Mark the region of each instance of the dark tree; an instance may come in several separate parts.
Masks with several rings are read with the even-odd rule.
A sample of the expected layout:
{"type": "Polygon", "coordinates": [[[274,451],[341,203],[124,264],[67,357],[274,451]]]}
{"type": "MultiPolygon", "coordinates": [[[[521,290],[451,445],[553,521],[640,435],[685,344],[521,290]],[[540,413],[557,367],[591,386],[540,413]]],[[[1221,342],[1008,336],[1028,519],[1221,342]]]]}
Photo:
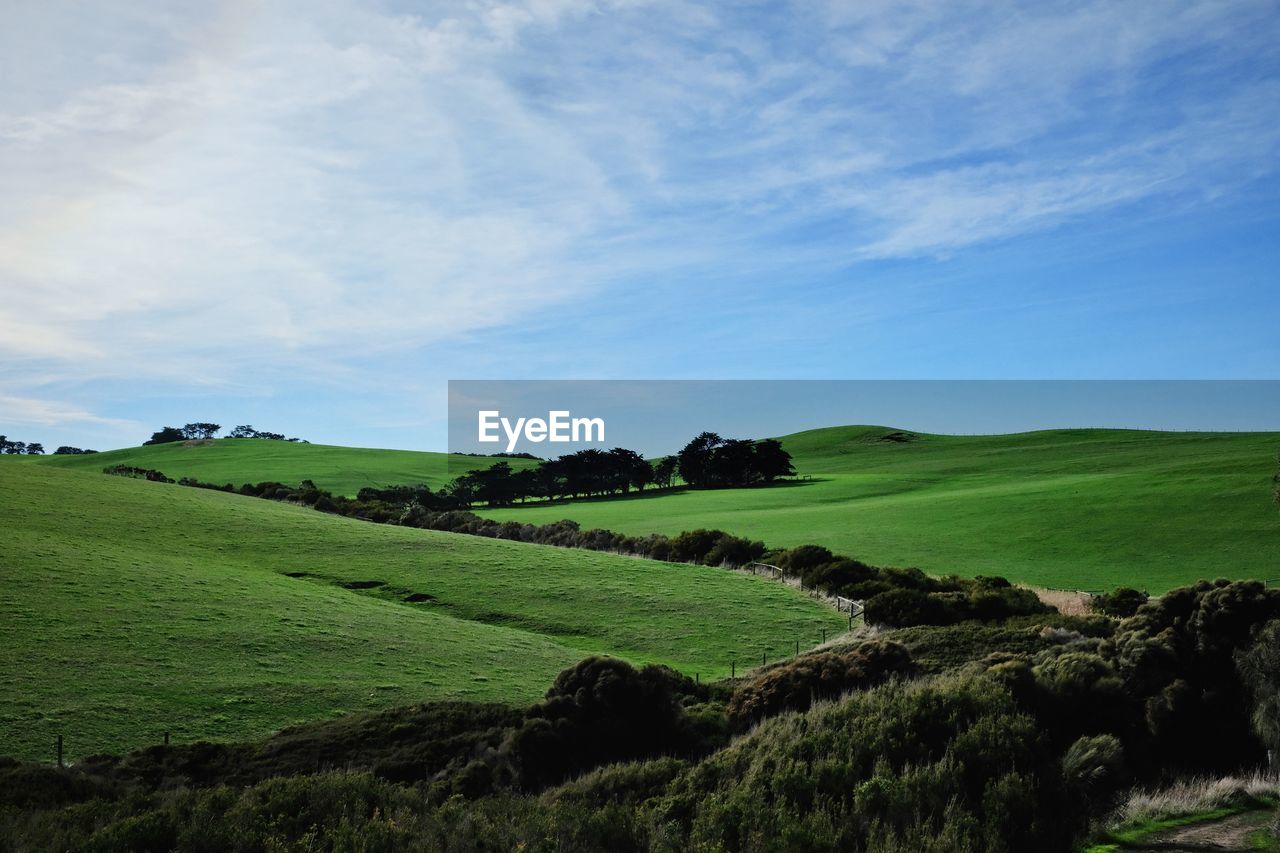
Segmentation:
{"type": "Polygon", "coordinates": [[[476,499],[486,502],[491,506],[508,506],[512,504],[516,496],[515,482],[510,465],[506,462],[500,462],[485,470],[472,471],[467,475],[473,478],[475,484],[474,491],[476,499]]]}
{"type": "Polygon", "coordinates": [[[674,456],[667,456],[660,460],[654,467],[654,482],[658,487],[667,488],[672,485],[678,465],[678,459],[674,456]]]}
{"type": "Polygon", "coordinates": [[[44,455],[44,449],[42,443],[27,443],[26,452],[29,455],[44,455]]]}
{"type": "Polygon", "coordinates": [[[711,432],[703,432],[687,444],[677,455],[677,466],[680,477],[688,484],[695,487],[709,485],[714,452],[725,441],[718,435],[711,432]]]}
{"type": "Polygon", "coordinates": [[[725,441],[713,451],[710,464],[710,477],[707,485],[726,487],[751,485],[756,479],[753,466],[754,456],[754,443],[747,440],[731,439],[725,441]]]}
{"type": "Polygon", "coordinates": [[[174,427],[166,426],[159,431],[152,434],[150,440],[144,442],[144,446],[149,445],[154,445],[181,441],[187,438],[182,430],[174,427]]]}
{"type": "Polygon", "coordinates": [[[653,472],[648,462],[637,452],[622,448],[614,448],[608,452],[607,464],[609,469],[607,476],[611,491],[619,491],[625,494],[634,486],[641,490],[652,480],[653,472]]]}
{"type": "Polygon", "coordinates": [[[795,472],[791,455],[783,449],[781,442],[775,439],[766,439],[756,442],[754,464],[756,473],[764,482],[770,482],[780,477],[792,476],[795,472]]]}
{"type": "Polygon", "coordinates": [[[4,448],[4,452],[9,455],[20,455],[26,453],[26,443],[19,441],[15,442],[9,441],[4,448]]]}
{"type": "Polygon", "coordinates": [[[220,425],[207,422],[187,423],[182,429],[184,439],[209,439],[214,437],[221,428],[220,425]]]}

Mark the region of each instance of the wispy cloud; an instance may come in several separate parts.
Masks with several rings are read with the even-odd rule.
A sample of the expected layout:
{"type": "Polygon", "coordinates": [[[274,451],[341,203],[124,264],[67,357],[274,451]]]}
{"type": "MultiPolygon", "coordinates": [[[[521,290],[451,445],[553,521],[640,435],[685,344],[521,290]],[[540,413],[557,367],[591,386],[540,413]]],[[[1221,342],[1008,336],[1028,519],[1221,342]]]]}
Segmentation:
{"type": "Polygon", "coordinates": [[[90,424],[130,429],[136,431],[140,425],[132,420],[101,417],[80,408],[55,401],[20,397],[0,394],[0,411],[4,412],[4,424],[47,426],[54,426],[68,424],[90,424]]]}
{"type": "Polygon", "coordinates": [[[1187,0],[1010,5],[986,0],[689,6],[664,0],[519,0],[413,6],[325,0],[317,3],[111,4],[27,4],[0,33],[0,186],[0,387],[15,388],[32,374],[67,382],[143,376],[177,382],[241,382],[263,362],[304,374],[342,374],[351,364],[338,353],[393,354],[516,322],[534,311],[626,282],[705,264],[784,265],[797,258],[846,264],[873,258],[943,255],[1152,199],[1219,195],[1274,169],[1280,135],[1273,43],[1280,31],[1274,2],[1187,0]]]}

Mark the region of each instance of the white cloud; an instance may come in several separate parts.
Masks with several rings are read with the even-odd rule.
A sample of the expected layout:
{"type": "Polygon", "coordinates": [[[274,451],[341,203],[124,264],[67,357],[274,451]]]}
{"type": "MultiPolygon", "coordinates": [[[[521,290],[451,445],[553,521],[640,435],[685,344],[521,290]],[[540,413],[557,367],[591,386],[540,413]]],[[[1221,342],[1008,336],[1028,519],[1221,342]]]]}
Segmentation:
{"type": "Polygon", "coordinates": [[[1267,52],[1278,31],[1272,3],[1183,0],[1035,4],[1017,10],[991,0],[798,4],[790,8],[573,0],[517,0],[395,9],[343,0],[312,3],[225,3],[143,9],[137,4],[29,4],[13,15],[0,39],[0,119],[0,386],[15,387],[23,374],[74,380],[134,376],[232,384],[264,361],[313,372],[342,372],[345,352],[397,352],[520,321],[531,312],[644,274],[658,276],[691,264],[785,265],[788,261],[944,254],[1156,197],[1218,194],[1275,167],[1279,101],[1267,67],[1247,64],[1267,52]],[[826,236],[797,239],[818,219],[826,236]],[[1181,69],[1169,84],[1155,84],[1171,65],[1181,69]]]}
{"type": "Polygon", "coordinates": [[[3,414],[5,424],[52,426],[67,424],[91,424],[132,429],[136,430],[139,425],[134,421],[101,417],[80,408],[55,401],[22,397],[0,394],[0,410],[3,414]]]}

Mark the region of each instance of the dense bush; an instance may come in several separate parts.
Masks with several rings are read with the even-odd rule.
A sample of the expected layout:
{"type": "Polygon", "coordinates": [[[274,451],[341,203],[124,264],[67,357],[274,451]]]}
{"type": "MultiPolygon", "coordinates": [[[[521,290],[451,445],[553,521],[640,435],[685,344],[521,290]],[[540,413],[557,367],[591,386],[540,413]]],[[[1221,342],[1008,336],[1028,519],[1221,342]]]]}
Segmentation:
{"type": "Polygon", "coordinates": [[[973,851],[1070,850],[1081,829],[1081,818],[1065,809],[1064,785],[1057,758],[1044,741],[1035,720],[1018,709],[1008,692],[993,679],[949,678],[935,681],[894,683],[852,694],[836,704],[818,706],[803,715],[785,715],[769,719],[724,750],[687,770],[654,805],[656,820],[680,827],[685,846],[701,849],[783,849],[973,851]]]}
{"type": "Polygon", "coordinates": [[[925,576],[887,570],[881,574],[901,585],[873,595],[866,602],[864,615],[867,623],[898,627],[925,625],[948,625],[967,620],[994,621],[1011,617],[1055,612],[1051,607],[1041,602],[1033,591],[1012,586],[1002,578],[978,578],[971,580],[946,578],[936,581],[925,576]]]}
{"type": "Polygon", "coordinates": [[[1136,705],[1125,689],[1124,682],[1109,661],[1093,651],[1078,651],[1068,648],[1041,651],[1032,670],[1037,695],[1032,706],[1050,737],[1060,749],[1083,735],[1120,734],[1129,737],[1137,720],[1136,705]]]}
{"type": "MultiPolygon", "coordinates": [[[[0,812],[0,848],[103,850],[479,850],[823,849],[955,851],[1067,850],[1078,831],[1080,817],[1069,810],[1062,770],[1030,719],[994,679],[967,678],[875,688],[801,714],[768,719],[748,735],[699,762],[665,758],[602,767],[538,796],[506,791],[436,801],[421,792],[362,772],[287,776],[240,787],[146,789],[119,796],[103,794],[76,805],[0,812]]],[[[661,747],[676,717],[664,709],[661,684],[595,662],[562,677],[549,700],[573,705],[564,739],[538,746],[581,751],[573,738],[608,735],[606,749],[640,750],[625,739],[634,733],[650,748],[661,747]],[[657,723],[629,704],[638,701],[642,709],[659,710],[657,723]],[[604,722],[615,714],[631,721],[626,727],[604,722]]],[[[1096,761],[1085,755],[1077,764],[1085,778],[1096,761]]]]}
{"type": "Polygon", "coordinates": [[[873,687],[892,677],[914,675],[918,670],[906,648],[897,643],[880,640],[870,640],[843,649],[809,653],[769,669],[744,682],[735,690],[727,710],[730,723],[740,730],[763,719],[788,710],[803,711],[819,700],[836,698],[851,690],[873,687]]]}
{"type": "Polygon", "coordinates": [[[157,470],[118,464],[103,469],[103,473],[111,475],[142,479],[154,482],[174,483],[174,480],[166,476],[161,472],[157,470]]]}
{"type": "Polygon", "coordinates": [[[1239,670],[1252,699],[1251,723],[1253,730],[1273,756],[1280,755],[1280,621],[1270,621],[1262,628],[1251,648],[1238,655],[1239,670]]]}
{"type": "Polygon", "coordinates": [[[1062,759],[1064,781],[1069,789],[1082,800],[1085,810],[1094,813],[1103,812],[1112,804],[1114,797],[1130,780],[1123,747],[1119,739],[1111,734],[1081,737],[1068,748],[1062,759]]]}
{"type": "Polygon", "coordinates": [[[1089,603],[1090,608],[1095,612],[1119,618],[1126,618],[1135,614],[1139,608],[1149,600],[1148,594],[1132,588],[1122,587],[1116,589],[1109,593],[1104,593],[1094,596],[1089,603]]]}
{"type": "Polygon", "coordinates": [[[1015,617],[995,622],[981,622],[969,621],[947,626],[917,626],[893,631],[890,636],[907,647],[916,663],[926,672],[939,673],[982,662],[992,654],[1013,654],[1028,661],[1041,652],[1064,645],[1073,649],[1096,649],[1100,639],[1110,636],[1115,628],[1112,620],[1100,616],[1080,617],[1051,613],[1032,616],[1015,617]]]}
{"type": "Polygon", "coordinates": [[[669,755],[691,756],[714,744],[704,744],[696,725],[685,714],[680,695],[706,696],[706,690],[666,668],[651,665],[639,670],[616,658],[591,657],[560,673],[543,701],[531,709],[521,727],[511,734],[504,748],[514,766],[516,778],[523,790],[539,790],[603,764],[669,755]]]}
{"type": "Polygon", "coordinates": [[[1260,762],[1266,754],[1250,727],[1250,699],[1236,668],[1235,656],[1252,645],[1265,623],[1280,616],[1280,591],[1267,589],[1261,582],[1216,580],[1178,589],[1140,607],[1104,647],[1131,696],[1143,705],[1146,730],[1152,738],[1151,753],[1164,762],[1194,772],[1226,771],[1260,762]]]}

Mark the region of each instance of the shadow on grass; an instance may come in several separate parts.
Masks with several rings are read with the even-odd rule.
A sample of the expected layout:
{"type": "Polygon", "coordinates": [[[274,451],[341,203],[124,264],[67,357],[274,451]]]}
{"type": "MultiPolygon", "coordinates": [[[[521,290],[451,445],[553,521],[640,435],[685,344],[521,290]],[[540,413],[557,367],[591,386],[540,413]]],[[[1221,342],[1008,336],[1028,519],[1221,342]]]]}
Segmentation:
{"type": "Polygon", "coordinates": [[[811,486],[829,481],[829,478],[815,476],[807,479],[784,480],[765,485],[731,488],[696,489],[685,486],[635,491],[624,494],[603,495],[552,500],[544,500],[515,503],[506,507],[479,507],[476,509],[499,509],[544,508],[590,503],[602,503],[640,501],[662,497],[683,496],[695,493],[738,492],[750,492],[811,486]]]}

